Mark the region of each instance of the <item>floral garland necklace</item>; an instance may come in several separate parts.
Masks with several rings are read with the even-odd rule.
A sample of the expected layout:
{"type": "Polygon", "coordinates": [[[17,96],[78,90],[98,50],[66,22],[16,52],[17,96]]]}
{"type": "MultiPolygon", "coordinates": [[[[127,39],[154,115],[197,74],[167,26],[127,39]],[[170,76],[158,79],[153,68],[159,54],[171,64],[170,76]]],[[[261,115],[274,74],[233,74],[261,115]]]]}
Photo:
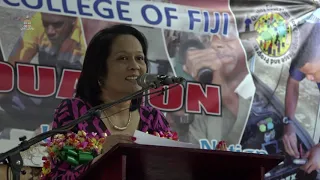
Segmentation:
{"type": "MultiPolygon", "coordinates": [[[[88,163],[96,157],[102,153],[102,148],[105,141],[107,137],[106,133],[100,136],[96,133],[87,133],[84,131],[78,131],[78,133],[71,132],[66,134],[58,134],[54,136],[51,140],[44,144],[47,148],[46,150],[49,156],[41,158],[44,161],[43,164],[41,176],[41,179],[50,179],[51,172],[52,162],[56,162],[63,161],[74,167],[84,164],[88,163]]],[[[157,132],[156,130],[152,132],[147,132],[145,133],[159,137],[173,140],[178,141],[178,136],[176,132],[169,131],[165,132],[161,131],[157,132]]]]}

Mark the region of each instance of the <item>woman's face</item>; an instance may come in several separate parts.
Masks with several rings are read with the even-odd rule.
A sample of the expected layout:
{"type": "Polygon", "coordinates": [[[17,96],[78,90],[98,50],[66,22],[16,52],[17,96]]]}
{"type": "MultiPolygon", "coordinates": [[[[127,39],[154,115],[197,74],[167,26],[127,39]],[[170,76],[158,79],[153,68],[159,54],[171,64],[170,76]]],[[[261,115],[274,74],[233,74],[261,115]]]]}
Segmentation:
{"type": "Polygon", "coordinates": [[[145,56],[141,45],[139,41],[134,36],[130,35],[120,35],[114,39],[111,49],[111,53],[107,60],[107,65],[108,69],[107,78],[105,78],[105,89],[113,92],[127,94],[134,93],[142,88],[137,84],[136,80],[139,75],[145,74],[147,70],[147,66],[145,62],[145,56]]]}

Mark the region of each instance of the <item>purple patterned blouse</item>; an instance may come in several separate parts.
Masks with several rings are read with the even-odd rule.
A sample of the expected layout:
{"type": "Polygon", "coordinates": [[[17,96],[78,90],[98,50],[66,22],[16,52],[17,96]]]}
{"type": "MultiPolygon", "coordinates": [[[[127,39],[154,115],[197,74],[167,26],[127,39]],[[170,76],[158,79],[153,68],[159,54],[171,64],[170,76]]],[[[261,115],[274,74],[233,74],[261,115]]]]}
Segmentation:
{"type": "MultiPolygon", "coordinates": [[[[92,106],[77,97],[72,99],[64,99],[55,111],[53,125],[52,127],[53,129],[64,125],[77,118],[85,114],[92,106]]],[[[145,132],[162,131],[170,131],[169,125],[165,117],[160,110],[154,108],[149,106],[142,106],[139,108],[140,116],[140,122],[138,130],[145,132]]],[[[85,165],[81,165],[75,168],[73,168],[65,162],[52,162],[51,170],[50,179],[59,180],[73,180],[80,176],[84,172],[90,167],[91,162],[85,165]]],[[[106,127],[102,120],[98,117],[94,117],[92,121],[84,122],[73,128],[72,131],[76,133],[80,130],[83,130],[87,132],[95,132],[99,134],[107,133],[107,135],[111,135],[109,130],[106,127]]]]}

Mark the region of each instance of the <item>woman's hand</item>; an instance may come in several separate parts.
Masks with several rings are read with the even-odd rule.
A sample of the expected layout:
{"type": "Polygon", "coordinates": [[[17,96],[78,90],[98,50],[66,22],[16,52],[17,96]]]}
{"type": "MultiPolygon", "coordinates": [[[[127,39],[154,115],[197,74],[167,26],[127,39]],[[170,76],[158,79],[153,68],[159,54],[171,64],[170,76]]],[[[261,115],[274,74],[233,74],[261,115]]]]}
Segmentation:
{"type": "Polygon", "coordinates": [[[129,143],[133,144],[136,139],[136,138],[129,135],[125,135],[119,134],[117,135],[113,135],[107,136],[103,145],[103,153],[98,156],[93,160],[91,164],[93,164],[99,159],[106,153],[116,145],[120,143],[129,143]]]}
{"type": "Polygon", "coordinates": [[[104,153],[108,152],[111,148],[120,143],[129,143],[133,144],[136,139],[136,138],[129,135],[126,135],[119,134],[115,135],[107,136],[103,145],[103,153],[104,153]]]}

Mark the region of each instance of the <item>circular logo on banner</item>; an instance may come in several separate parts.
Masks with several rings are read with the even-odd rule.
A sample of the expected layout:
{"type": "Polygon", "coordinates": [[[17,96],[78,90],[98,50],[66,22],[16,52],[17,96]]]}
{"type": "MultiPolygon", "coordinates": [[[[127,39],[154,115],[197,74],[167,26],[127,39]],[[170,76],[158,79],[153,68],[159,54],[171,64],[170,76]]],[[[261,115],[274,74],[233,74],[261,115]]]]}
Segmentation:
{"type": "Polygon", "coordinates": [[[266,5],[265,7],[257,9],[254,14],[249,18],[252,22],[254,30],[258,33],[258,37],[256,38],[256,42],[254,48],[259,58],[268,64],[274,65],[278,64],[282,64],[291,60],[295,55],[297,51],[299,42],[299,31],[297,27],[297,23],[295,21],[285,9],[281,7],[277,7],[270,5],[266,5]]]}

